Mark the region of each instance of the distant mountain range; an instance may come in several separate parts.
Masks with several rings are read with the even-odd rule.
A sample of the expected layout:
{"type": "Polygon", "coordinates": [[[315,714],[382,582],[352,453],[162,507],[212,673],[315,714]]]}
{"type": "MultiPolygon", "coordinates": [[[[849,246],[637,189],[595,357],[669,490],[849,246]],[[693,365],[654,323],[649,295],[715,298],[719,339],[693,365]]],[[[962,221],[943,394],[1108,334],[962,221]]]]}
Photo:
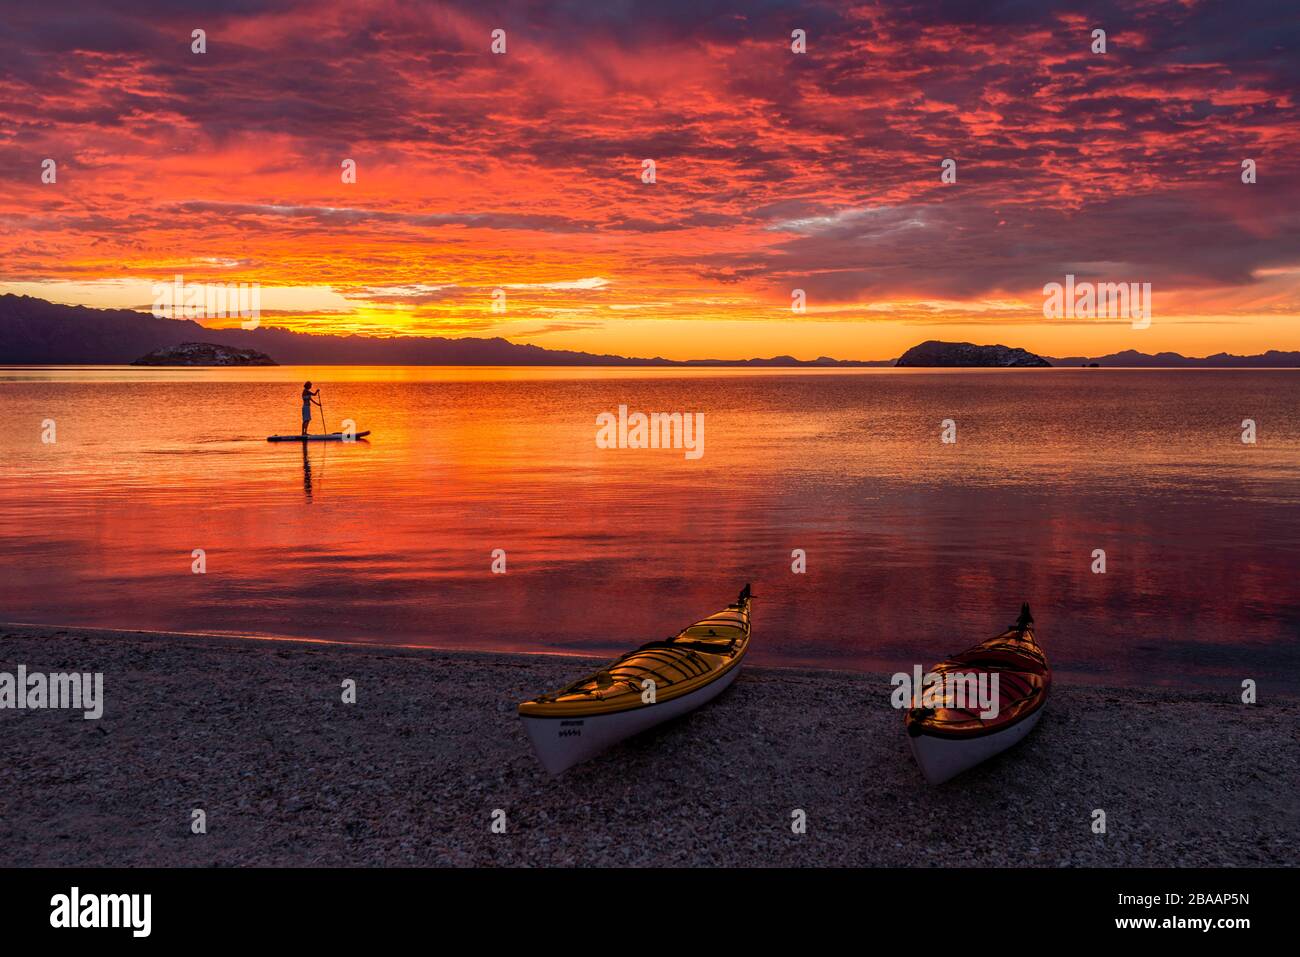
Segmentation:
{"type": "Polygon", "coordinates": [[[895,363],[901,367],[1014,367],[1055,366],[1062,367],[1083,366],[1160,368],[1300,368],[1300,352],[1281,352],[1272,350],[1261,355],[1239,356],[1224,353],[1202,358],[1187,357],[1171,352],[1148,354],[1132,350],[1095,357],[1044,358],[1020,348],[1012,348],[1001,345],[979,345],[931,340],[910,348],[895,363]]]}
{"type": "Polygon", "coordinates": [[[1075,366],[1095,363],[1103,367],[1135,367],[1158,368],[1199,367],[1212,368],[1300,368],[1300,351],[1284,351],[1272,350],[1256,355],[1234,355],[1224,352],[1201,358],[1188,357],[1172,352],[1148,354],[1132,350],[1127,350],[1094,358],[1078,357],[1053,358],[1049,360],[1053,366],[1075,366]]]}
{"type": "Polygon", "coordinates": [[[317,335],[267,327],[255,329],[209,329],[194,321],[164,318],[130,310],[105,310],[57,304],[27,296],[0,295],[0,364],[130,364],[147,354],[193,342],[219,340],[221,346],[264,353],[281,365],[500,365],[539,366],[813,366],[817,367],[888,366],[894,361],[858,362],[822,358],[808,362],[784,355],[768,359],[675,361],[661,358],[635,358],[542,348],[534,345],[512,343],[502,338],[451,338],[412,336],[381,337],[317,335]]]}
{"type": "MultiPolygon", "coordinates": [[[[738,360],[638,358],[551,349],[494,338],[388,337],[316,335],[269,327],[254,329],[209,329],[192,320],[166,319],[131,310],[106,310],[57,304],[29,296],[1,295],[0,300],[0,365],[130,364],[148,354],[187,343],[216,341],[234,350],[256,350],[285,365],[475,365],[580,366],[882,367],[895,365],[897,360],[842,360],[823,357],[811,361],[787,356],[738,360]]],[[[1300,352],[1271,351],[1258,356],[1238,356],[1221,353],[1201,359],[1167,352],[1151,355],[1129,350],[1098,357],[1046,358],[1053,366],[1077,366],[1095,363],[1101,366],[1257,368],[1300,367],[1300,352]]],[[[930,342],[909,350],[960,349],[971,344],[930,342]]],[[[971,347],[979,354],[1024,353],[1007,347],[971,347]]],[[[931,363],[908,361],[919,366],[931,363]]]]}

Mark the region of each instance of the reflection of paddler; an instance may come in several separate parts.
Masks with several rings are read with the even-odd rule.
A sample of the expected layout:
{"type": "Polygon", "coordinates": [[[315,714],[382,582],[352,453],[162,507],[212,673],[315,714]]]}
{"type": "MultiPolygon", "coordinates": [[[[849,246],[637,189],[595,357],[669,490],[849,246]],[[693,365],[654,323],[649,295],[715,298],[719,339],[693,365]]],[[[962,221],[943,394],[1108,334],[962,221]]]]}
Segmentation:
{"type": "Polygon", "coordinates": [[[312,489],[313,483],[311,466],[308,451],[308,443],[302,443],[303,461],[303,478],[305,497],[309,503],[312,499],[312,489]]]}
{"type": "Polygon", "coordinates": [[[314,398],[319,396],[320,390],[312,391],[312,383],[308,380],[304,385],[302,395],[302,435],[306,435],[312,417],[311,412],[311,405],[314,403],[323,410],[318,399],[314,398]]]}

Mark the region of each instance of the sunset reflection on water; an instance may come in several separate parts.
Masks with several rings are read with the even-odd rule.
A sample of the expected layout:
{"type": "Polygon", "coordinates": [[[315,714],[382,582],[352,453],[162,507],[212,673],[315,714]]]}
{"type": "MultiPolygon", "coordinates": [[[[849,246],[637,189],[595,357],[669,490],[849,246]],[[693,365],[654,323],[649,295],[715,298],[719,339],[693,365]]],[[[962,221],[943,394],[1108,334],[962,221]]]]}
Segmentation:
{"type": "Polygon", "coordinates": [[[0,619],[123,628],[280,635],[477,649],[610,654],[667,634],[724,604],[746,580],[755,583],[753,662],[886,670],[935,660],[1000,630],[1028,600],[1056,671],[1082,680],[1232,687],[1244,675],[1296,688],[1299,550],[1300,374],[1291,371],[1119,370],[826,371],[365,368],[330,367],[212,370],[0,369],[0,409],[11,426],[0,438],[0,619]],[[694,462],[677,450],[597,449],[595,416],[623,404],[634,410],[705,413],[705,456],[694,462]],[[298,395],[306,378],[321,387],[327,428],[373,429],[368,443],[267,444],[267,434],[298,432],[298,395]],[[1258,421],[1259,444],[1242,445],[1240,422],[1258,421]],[[943,418],[957,422],[957,444],[938,442],[943,418]],[[807,575],[790,573],[794,548],[808,552],[807,575]],[[491,552],[506,550],[507,574],[490,574],[491,552]],[[193,549],[206,551],[207,574],[190,573],[193,549]],[[57,443],[41,444],[41,422],[55,420],[57,443]],[[1107,552],[1107,574],[1089,571],[1096,548],[1107,552]]]}

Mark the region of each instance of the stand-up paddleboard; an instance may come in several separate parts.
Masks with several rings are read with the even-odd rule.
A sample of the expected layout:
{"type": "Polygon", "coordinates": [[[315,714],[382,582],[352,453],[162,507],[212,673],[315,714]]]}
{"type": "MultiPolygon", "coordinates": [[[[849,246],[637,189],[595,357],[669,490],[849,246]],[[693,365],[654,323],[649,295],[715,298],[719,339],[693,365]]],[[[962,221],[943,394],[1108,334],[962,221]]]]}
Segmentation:
{"type": "Polygon", "coordinates": [[[928,782],[939,784],[1022,741],[1038,722],[1051,687],[1051,671],[1044,651],[1038,643],[1027,603],[1023,605],[1019,620],[1005,632],[931,668],[938,675],[998,675],[998,714],[985,718],[973,702],[964,707],[956,707],[960,703],[944,699],[932,707],[913,708],[905,713],[905,723],[914,756],[928,782]]]}
{"type": "Polygon", "coordinates": [[[604,668],[560,690],[521,703],[518,708],[525,729],[544,768],[555,775],[626,738],[696,708],[720,694],[736,678],[749,643],[751,595],[747,584],[735,602],[720,612],[690,626],[670,640],[652,642],[613,661],[604,668]],[[653,684],[655,696],[647,699],[646,688],[653,684]]]}
{"type": "MultiPolygon", "coordinates": [[[[344,433],[336,432],[325,434],[287,435],[267,436],[267,442],[296,442],[319,441],[344,441],[344,433]]],[[[354,439],[361,439],[371,434],[370,430],[355,433],[354,439]]]]}

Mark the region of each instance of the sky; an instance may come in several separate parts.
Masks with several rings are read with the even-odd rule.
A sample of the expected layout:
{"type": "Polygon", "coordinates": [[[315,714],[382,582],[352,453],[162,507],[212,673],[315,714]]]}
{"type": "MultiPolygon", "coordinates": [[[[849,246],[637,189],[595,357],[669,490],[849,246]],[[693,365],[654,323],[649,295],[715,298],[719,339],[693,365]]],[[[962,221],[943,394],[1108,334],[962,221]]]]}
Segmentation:
{"type": "Polygon", "coordinates": [[[1054,356],[1173,350],[1192,355],[1300,348],[1300,18],[1293,2],[929,2],[925,3],[593,2],[435,4],[242,0],[121,4],[71,0],[56,5],[4,3],[0,45],[0,290],[82,305],[149,309],[157,282],[258,283],[264,324],[322,333],[500,336],[549,348],[675,358],[771,356],[886,359],[927,338],[1007,344],[1054,356]],[[1151,283],[1151,324],[1141,329],[1127,318],[1043,317],[1044,284],[1078,281],[1151,283]],[[205,30],[206,53],[193,53],[193,30],[205,30]],[[1245,159],[1254,160],[1256,183],[1242,182],[1245,159]],[[505,30],[505,52],[493,52],[493,30],[505,30]],[[1105,30],[1106,52],[1093,52],[1095,29],[1105,30]],[[946,159],[955,161],[955,183],[941,180],[946,159]],[[45,159],[54,159],[55,182],[42,182],[45,159]],[[794,30],[806,35],[806,53],[792,50],[794,30]]]}

